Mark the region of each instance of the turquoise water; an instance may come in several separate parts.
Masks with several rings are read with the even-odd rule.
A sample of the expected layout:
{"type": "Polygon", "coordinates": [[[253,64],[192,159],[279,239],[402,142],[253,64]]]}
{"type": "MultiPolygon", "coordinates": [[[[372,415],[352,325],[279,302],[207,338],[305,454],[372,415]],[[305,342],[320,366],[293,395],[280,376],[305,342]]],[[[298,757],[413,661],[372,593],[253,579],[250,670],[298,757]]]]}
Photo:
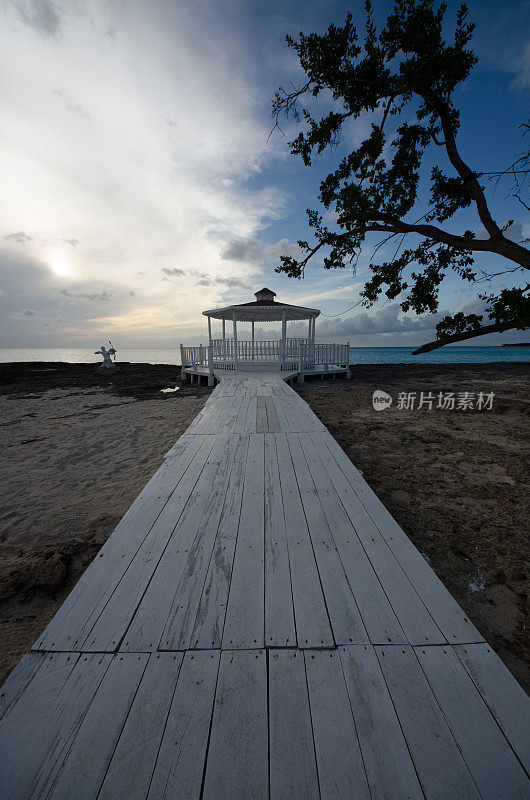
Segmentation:
{"type": "MultiPolygon", "coordinates": [[[[434,364],[459,363],[530,362],[530,347],[478,347],[443,347],[429,353],[417,356],[412,355],[412,348],[400,347],[350,347],[350,364],[412,363],[430,363],[434,364]]],[[[19,349],[0,349],[0,363],[41,361],[45,362],[100,363],[102,357],[94,355],[94,349],[71,349],[31,348],[19,349]]],[[[117,362],[149,363],[154,364],[180,364],[180,356],[179,347],[159,349],[119,349],[117,355],[117,362]]]]}
{"type": "Polygon", "coordinates": [[[412,355],[413,348],[397,347],[365,348],[367,347],[350,348],[350,364],[388,363],[392,364],[403,363],[447,364],[452,363],[480,363],[503,362],[530,362],[530,347],[505,347],[499,346],[491,347],[469,346],[450,347],[446,346],[421,355],[412,355]]]}

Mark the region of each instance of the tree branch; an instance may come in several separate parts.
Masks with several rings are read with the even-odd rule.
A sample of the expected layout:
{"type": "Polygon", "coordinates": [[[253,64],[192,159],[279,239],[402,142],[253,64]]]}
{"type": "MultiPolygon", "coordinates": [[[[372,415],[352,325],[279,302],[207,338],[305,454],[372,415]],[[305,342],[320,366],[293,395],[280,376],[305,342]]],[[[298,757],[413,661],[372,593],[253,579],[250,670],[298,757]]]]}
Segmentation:
{"type": "Polygon", "coordinates": [[[511,329],[515,329],[517,326],[515,322],[501,322],[479,327],[479,328],[445,337],[425,344],[412,352],[413,356],[431,351],[443,346],[457,342],[496,332],[502,332],[511,329]]]}
{"type": "Polygon", "coordinates": [[[474,173],[468,165],[462,159],[458,151],[450,116],[449,111],[446,105],[440,104],[437,108],[444,134],[446,151],[453,166],[463,180],[468,184],[470,192],[475,202],[479,216],[486,230],[492,238],[502,237],[502,232],[491,216],[484,193],[474,173]]]}

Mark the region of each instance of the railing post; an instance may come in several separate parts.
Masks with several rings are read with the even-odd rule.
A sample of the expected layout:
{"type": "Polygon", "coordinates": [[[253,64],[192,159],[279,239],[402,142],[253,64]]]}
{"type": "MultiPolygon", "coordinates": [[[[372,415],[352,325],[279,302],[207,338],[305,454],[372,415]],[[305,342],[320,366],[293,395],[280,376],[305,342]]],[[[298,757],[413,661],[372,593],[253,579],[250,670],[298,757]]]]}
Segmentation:
{"type": "Polygon", "coordinates": [[[210,343],[208,347],[207,355],[208,357],[208,368],[209,372],[208,377],[208,386],[214,386],[213,358],[213,345],[210,343]]]}
{"type": "Polygon", "coordinates": [[[304,349],[304,344],[300,338],[298,341],[298,370],[297,383],[304,383],[303,361],[304,349]]]}

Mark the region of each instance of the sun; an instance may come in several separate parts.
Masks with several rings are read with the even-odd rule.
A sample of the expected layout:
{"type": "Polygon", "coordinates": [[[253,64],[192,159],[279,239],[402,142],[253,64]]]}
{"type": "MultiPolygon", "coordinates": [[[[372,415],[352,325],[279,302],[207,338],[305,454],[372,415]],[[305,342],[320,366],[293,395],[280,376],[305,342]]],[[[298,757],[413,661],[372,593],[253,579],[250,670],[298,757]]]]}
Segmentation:
{"type": "Polygon", "coordinates": [[[69,263],[64,259],[57,258],[50,264],[53,273],[59,277],[69,277],[72,273],[72,269],[69,263]]]}

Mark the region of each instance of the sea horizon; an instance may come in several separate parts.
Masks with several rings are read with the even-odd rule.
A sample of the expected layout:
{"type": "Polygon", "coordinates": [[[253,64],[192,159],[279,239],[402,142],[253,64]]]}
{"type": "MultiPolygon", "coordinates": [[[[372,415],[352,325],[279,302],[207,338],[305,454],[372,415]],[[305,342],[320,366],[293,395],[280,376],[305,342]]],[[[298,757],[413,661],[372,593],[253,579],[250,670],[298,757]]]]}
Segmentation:
{"type": "MultiPolygon", "coordinates": [[[[392,346],[376,347],[378,346],[350,347],[350,364],[424,364],[530,362],[530,348],[524,344],[484,346],[477,345],[445,346],[433,351],[416,356],[412,354],[415,347],[392,346]]],[[[0,353],[0,364],[41,362],[48,363],[101,363],[101,358],[88,348],[1,348],[0,353]]],[[[169,364],[180,365],[180,348],[123,348],[117,351],[116,362],[160,364],[169,364]]]]}

